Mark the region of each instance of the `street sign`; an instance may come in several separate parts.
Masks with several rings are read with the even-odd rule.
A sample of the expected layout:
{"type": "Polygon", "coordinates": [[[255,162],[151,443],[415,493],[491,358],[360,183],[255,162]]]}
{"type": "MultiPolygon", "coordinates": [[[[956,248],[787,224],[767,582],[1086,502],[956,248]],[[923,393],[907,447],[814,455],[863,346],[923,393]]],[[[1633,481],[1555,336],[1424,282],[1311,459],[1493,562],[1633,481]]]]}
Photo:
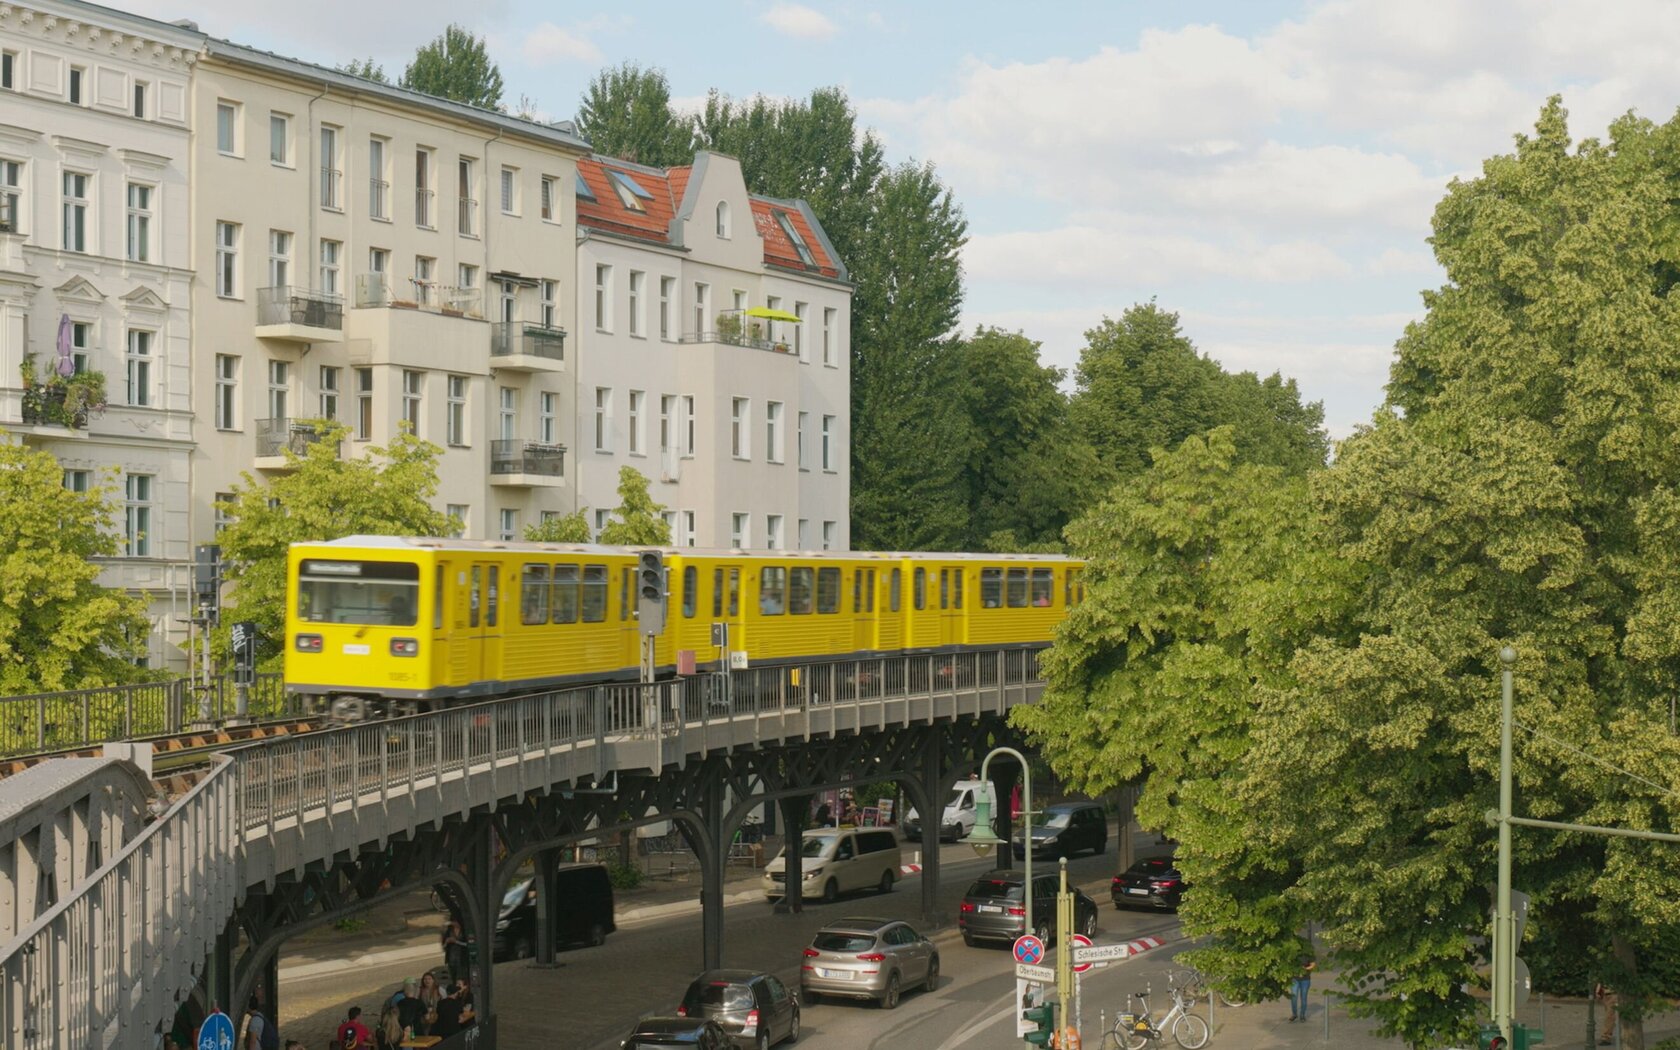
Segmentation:
{"type": "Polygon", "coordinates": [[[1056,970],[1051,967],[1022,964],[1017,964],[1015,971],[1017,979],[1045,985],[1053,985],[1056,981],[1056,970]]]}
{"type": "Polygon", "coordinates": [[[1093,942],[1086,935],[1075,933],[1069,936],[1069,943],[1073,951],[1073,963],[1072,970],[1076,973],[1082,973],[1091,968],[1092,962],[1081,962],[1079,955],[1080,949],[1091,947],[1093,942]]]}
{"type": "Polygon", "coordinates": [[[1105,963],[1110,961],[1123,960],[1129,957],[1131,949],[1129,944],[1108,944],[1074,948],[1073,957],[1077,969],[1079,964],[1105,963]]]}
{"type": "Polygon", "coordinates": [[[235,1035],[233,1023],[227,1015],[218,1011],[206,1017],[199,1031],[197,1046],[198,1050],[233,1050],[235,1035]]]}
{"type": "Polygon", "coordinates": [[[230,636],[232,653],[234,660],[234,678],[236,683],[249,684],[254,683],[258,624],[250,621],[243,621],[233,624],[230,636]]]}
{"type": "Polygon", "coordinates": [[[1043,960],[1045,952],[1045,946],[1040,938],[1032,934],[1025,934],[1015,941],[1013,947],[1013,955],[1018,964],[1037,964],[1043,960]]]}

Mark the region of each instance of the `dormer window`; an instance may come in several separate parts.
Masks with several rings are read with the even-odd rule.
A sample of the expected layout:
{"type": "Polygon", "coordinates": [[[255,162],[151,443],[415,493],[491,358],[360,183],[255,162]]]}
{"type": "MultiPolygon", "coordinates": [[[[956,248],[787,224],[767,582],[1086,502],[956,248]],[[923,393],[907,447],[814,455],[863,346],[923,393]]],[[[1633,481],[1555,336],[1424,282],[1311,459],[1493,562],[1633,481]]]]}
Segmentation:
{"type": "Polygon", "coordinates": [[[653,196],[636,182],[628,173],[609,169],[610,180],[622,203],[626,209],[640,213],[645,213],[646,207],[643,201],[652,200],[653,196]]]}
{"type": "Polygon", "coordinates": [[[727,201],[720,201],[716,208],[716,236],[722,239],[729,239],[731,235],[731,218],[729,205],[727,201]]]}
{"type": "Polygon", "coordinates": [[[796,250],[802,262],[809,268],[815,269],[816,265],[812,254],[809,248],[793,223],[788,213],[784,211],[776,210],[774,214],[776,220],[782,230],[796,250]]]}

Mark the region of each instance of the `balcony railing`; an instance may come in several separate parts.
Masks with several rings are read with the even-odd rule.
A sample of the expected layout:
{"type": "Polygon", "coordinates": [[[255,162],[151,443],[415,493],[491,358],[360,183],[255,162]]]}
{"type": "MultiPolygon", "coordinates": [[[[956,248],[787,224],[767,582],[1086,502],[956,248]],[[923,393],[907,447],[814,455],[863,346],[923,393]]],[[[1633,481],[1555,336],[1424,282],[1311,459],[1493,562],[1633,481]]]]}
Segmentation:
{"type": "Polygon", "coordinates": [[[299,456],[306,456],[310,447],[321,441],[321,435],[313,425],[288,418],[271,418],[256,420],[257,458],[280,457],[288,450],[299,456]]]}
{"type": "Polygon", "coordinates": [[[418,227],[429,229],[435,229],[435,222],[433,216],[433,191],[422,188],[417,188],[415,194],[415,222],[418,227]]]}
{"type": "Polygon", "coordinates": [[[730,330],[685,333],[679,336],[678,343],[685,344],[719,343],[741,347],[788,354],[792,354],[793,350],[792,345],[785,340],[773,340],[730,330]]]}
{"type": "Polygon", "coordinates": [[[401,278],[382,273],[363,273],[356,276],[354,304],[356,308],[391,307],[405,309],[416,309],[481,320],[480,290],[441,285],[418,278],[401,278]]]}
{"type": "Polygon", "coordinates": [[[470,236],[475,235],[477,231],[477,200],[463,197],[458,200],[458,234],[470,236]]]}
{"type": "Polygon", "coordinates": [[[519,474],[554,477],[563,477],[565,446],[527,441],[520,439],[497,439],[492,441],[490,474],[495,475],[519,474]]]}
{"type": "Polygon", "coordinates": [[[327,167],[321,167],[321,203],[323,207],[337,210],[342,208],[340,193],[342,178],[342,172],[338,169],[327,167]]]}
{"type": "Polygon", "coordinates": [[[491,357],[526,355],[539,357],[559,362],[564,361],[564,342],[566,334],[564,330],[533,323],[515,321],[495,323],[492,328],[491,357]]]}
{"type": "Polygon", "coordinates": [[[389,182],[378,179],[370,179],[369,214],[373,219],[389,219],[387,209],[389,182]]]}
{"type": "Polygon", "coordinates": [[[338,295],[312,291],[292,286],[278,286],[258,289],[258,325],[294,325],[322,329],[343,330],[343,299],[338,295]]]}

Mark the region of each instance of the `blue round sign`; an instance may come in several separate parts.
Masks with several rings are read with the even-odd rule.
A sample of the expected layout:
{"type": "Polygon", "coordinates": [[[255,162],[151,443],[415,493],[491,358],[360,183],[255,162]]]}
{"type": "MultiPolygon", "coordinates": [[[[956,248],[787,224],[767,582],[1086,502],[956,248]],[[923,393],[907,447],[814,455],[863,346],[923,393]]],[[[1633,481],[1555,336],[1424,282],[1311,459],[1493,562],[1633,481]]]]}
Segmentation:
{"type": "Polygon", "coordinates": [[[198,1050],[233,1050],[235,1038],[234,1022],[225,1014],[218,1011],[207,1016],[199,1031],[197,1046],[198,1050]]]}

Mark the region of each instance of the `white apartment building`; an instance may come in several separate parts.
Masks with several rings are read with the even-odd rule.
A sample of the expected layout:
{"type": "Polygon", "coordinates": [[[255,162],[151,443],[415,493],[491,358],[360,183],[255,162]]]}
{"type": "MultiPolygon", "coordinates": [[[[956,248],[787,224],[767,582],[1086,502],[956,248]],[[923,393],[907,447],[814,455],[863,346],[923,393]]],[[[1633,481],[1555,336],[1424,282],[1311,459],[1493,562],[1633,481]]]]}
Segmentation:
{"type": "Polygon", "coordinates": [[[154,628],[146,660],[156,667],[179,663],[180,618],[189,614],[192,602],[190,573],[193,436],[193,337],[191,322],[190,80],[201,40],[195,32],[83,4],[33,0],[27,6],[0,4],[0,431],[57,456],[69,487],[114,486],[120,554],[106,561],[100,582],[148,597],[154,628]],[[75,411],[102,375],[105,408],[75,411]],[[68,333],[68,359],[60,364],[60,327],[68,333]]]}
{"type": "Polygon", "coordinates": [[[358,456],[391,440],[405,426],[443,449],[437,507],[461,517],[468,537],[517,538],[526,525],[577,506],[572,442],[576,387],[574,329],[576,246],[573,187],[586,145],[568,130],[464,106],[210,38],[192,79],[194,322],[198,336],[193,378],[198,458],[194,467],[193,532],[207,540],[213,533],[213,504],[249,471],[264,474],[288,469],[283,449],[301,450],[318,438],[309,419],[334,418],[350,428],[339,455],[358,456]]]}
{"type": "Polygon", "coordinates": [[[850,285],[845,268],[807,204],[749,195],[736,159],[702,151],[689,166],[659,170],[599,156],[582,160],[577,183],[578,451],[579,496],[598,532],[616,505],[619,468],[630,465],[651,479],[651,496],[665,507],[678,546],[849,550],[849,481],[850,285]],[[751,316],[754,309],[800,317],[800,322],[751,316]]]}

